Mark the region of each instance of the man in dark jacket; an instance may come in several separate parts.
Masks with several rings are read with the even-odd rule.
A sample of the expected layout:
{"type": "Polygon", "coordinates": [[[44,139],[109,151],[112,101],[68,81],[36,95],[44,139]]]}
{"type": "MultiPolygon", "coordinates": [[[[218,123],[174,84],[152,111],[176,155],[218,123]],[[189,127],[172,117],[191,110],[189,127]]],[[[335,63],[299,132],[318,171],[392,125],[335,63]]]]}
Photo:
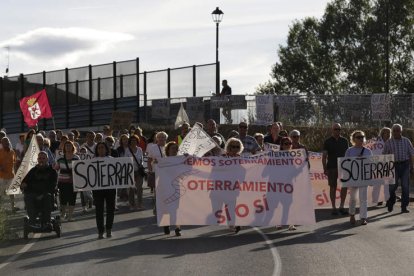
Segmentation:
{"type": "Polygon", "coordinates": [[[29,219],[29,223],[34,223],[38,214],[38,210],[42,212],[41,219],[42,227],[50,223],[53,200],[53,195],[55,191],[57,183],[57,172],[52,167],[48,165],[48,156],[46,152],[42,151],[38,155],[38,164],[30,170],[22,182],[21,188],[24,190],[24,198],[29,219]]]}

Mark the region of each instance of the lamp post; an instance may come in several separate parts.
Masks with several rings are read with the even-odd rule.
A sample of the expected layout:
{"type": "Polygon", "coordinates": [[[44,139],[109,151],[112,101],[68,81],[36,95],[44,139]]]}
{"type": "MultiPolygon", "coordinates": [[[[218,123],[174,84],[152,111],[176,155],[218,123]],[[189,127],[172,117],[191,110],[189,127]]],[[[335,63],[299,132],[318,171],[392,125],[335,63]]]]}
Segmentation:
{"type": "Polygon", "coordinates": [[[212,12],[212,16],[213,20],[216,24],[216,95],[218,95],[220,90],[220,73],[219,54],[219,25],[222,20],[224,13],[218,8],[220,7],[216,7],[216,9],[212,12]]]}

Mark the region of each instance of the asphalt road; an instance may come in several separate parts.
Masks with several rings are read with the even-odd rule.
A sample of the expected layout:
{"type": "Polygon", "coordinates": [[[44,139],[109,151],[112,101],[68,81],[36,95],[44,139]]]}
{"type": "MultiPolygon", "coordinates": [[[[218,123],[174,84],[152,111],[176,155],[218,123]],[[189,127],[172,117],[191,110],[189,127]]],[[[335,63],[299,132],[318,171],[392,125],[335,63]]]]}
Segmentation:
{"type": "MultiPolygon", "coordinates": [[[[167,237],[158,226],[150,208],[151,201],[147,190],[147,197],[145,202],[147,210],[139,212],[128,212],[123,208],[116,214],[112,238],[98,241],[95,220],[93,211],[83,216],[77,214],[75,222],[63,223],[63,233],[61,238],[56,238],[53,233],[35,236],[26,241],[20,238],[0,243],[0,275],[84,275],[88,274],[101,275],[414,275],[414,208],[410,214],[400,214],[397,207],[393,213],[388,213],[386,208],[375,208],[368,210],[369,222],[367,226],[350,226],[348,217],[332,217],[328,210],[316,210],[317,224],[310,226],[299,226],[296,231],[278,230],[274,227],[257,228],[243,227],[239,234],[234,234],[225,227],[202,226],[198,227],[183,227],[182,237],[175,237],[173,231],[167,237]]],[[[23,211],[13,217],[19,222],[23,211]]],[[[17,227],[17,235],[21,235],[17,227]]]]}

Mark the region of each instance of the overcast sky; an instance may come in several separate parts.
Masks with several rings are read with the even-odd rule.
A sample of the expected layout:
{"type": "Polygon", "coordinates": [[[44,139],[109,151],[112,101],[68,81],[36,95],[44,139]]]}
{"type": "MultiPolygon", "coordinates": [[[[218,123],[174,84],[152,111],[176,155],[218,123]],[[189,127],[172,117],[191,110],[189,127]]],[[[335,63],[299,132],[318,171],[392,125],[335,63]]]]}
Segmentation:
{"type": "Polygon", "coordinates": [[[0,75],[3,75],[7,66],[7,56],[6,46],[10,46],[10,76],[37,72],[105,63],[140,58],[141,70],[155,70],[215,62],[215,25],[212,20],[211,13],[218,5],[225,14],[220,27],[220,55],[222,79],[227,79],[235,94],[253,93],[258,85],[268,80],[271,67],[277,60],[277,49],[279,44],[285,44],[289,27],[293,21],[310,16],[321,17],[329,0],[226,0],[216,1],[194,0],[119,0],[115,1],[103,0],[44,0],[40,1],[24,0],[1,0],[0,33],[0,75]]]}

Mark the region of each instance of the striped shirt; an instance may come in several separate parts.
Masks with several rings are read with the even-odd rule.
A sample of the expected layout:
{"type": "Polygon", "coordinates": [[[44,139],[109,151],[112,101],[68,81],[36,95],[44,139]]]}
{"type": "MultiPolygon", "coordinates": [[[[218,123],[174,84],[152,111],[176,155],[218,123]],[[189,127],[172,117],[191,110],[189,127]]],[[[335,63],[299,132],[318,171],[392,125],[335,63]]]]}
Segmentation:
{"type": "Polygon", "coordinates": [[[57,164],[58,163],[60,168],[58,174],[58,182],[63,183],[71,183],[73,182],[72,175],[72,161],[79,160],[79,157],[76,155],[75,154],[72,158],[72,160],[65,160],[65,157],[62,157],[57,160],[57,164]]]}
{"type": "Polygon", "coordinates": [[[401,139],[390,138],[390,139],[386,141],[384,147],[383,154],[394,154],[394,161],[396,162],[400,162],[410,160],[412,155],[414,155],[414,150],[413,146],[411,142],[408,138],[402,136],[401,139]]]}

